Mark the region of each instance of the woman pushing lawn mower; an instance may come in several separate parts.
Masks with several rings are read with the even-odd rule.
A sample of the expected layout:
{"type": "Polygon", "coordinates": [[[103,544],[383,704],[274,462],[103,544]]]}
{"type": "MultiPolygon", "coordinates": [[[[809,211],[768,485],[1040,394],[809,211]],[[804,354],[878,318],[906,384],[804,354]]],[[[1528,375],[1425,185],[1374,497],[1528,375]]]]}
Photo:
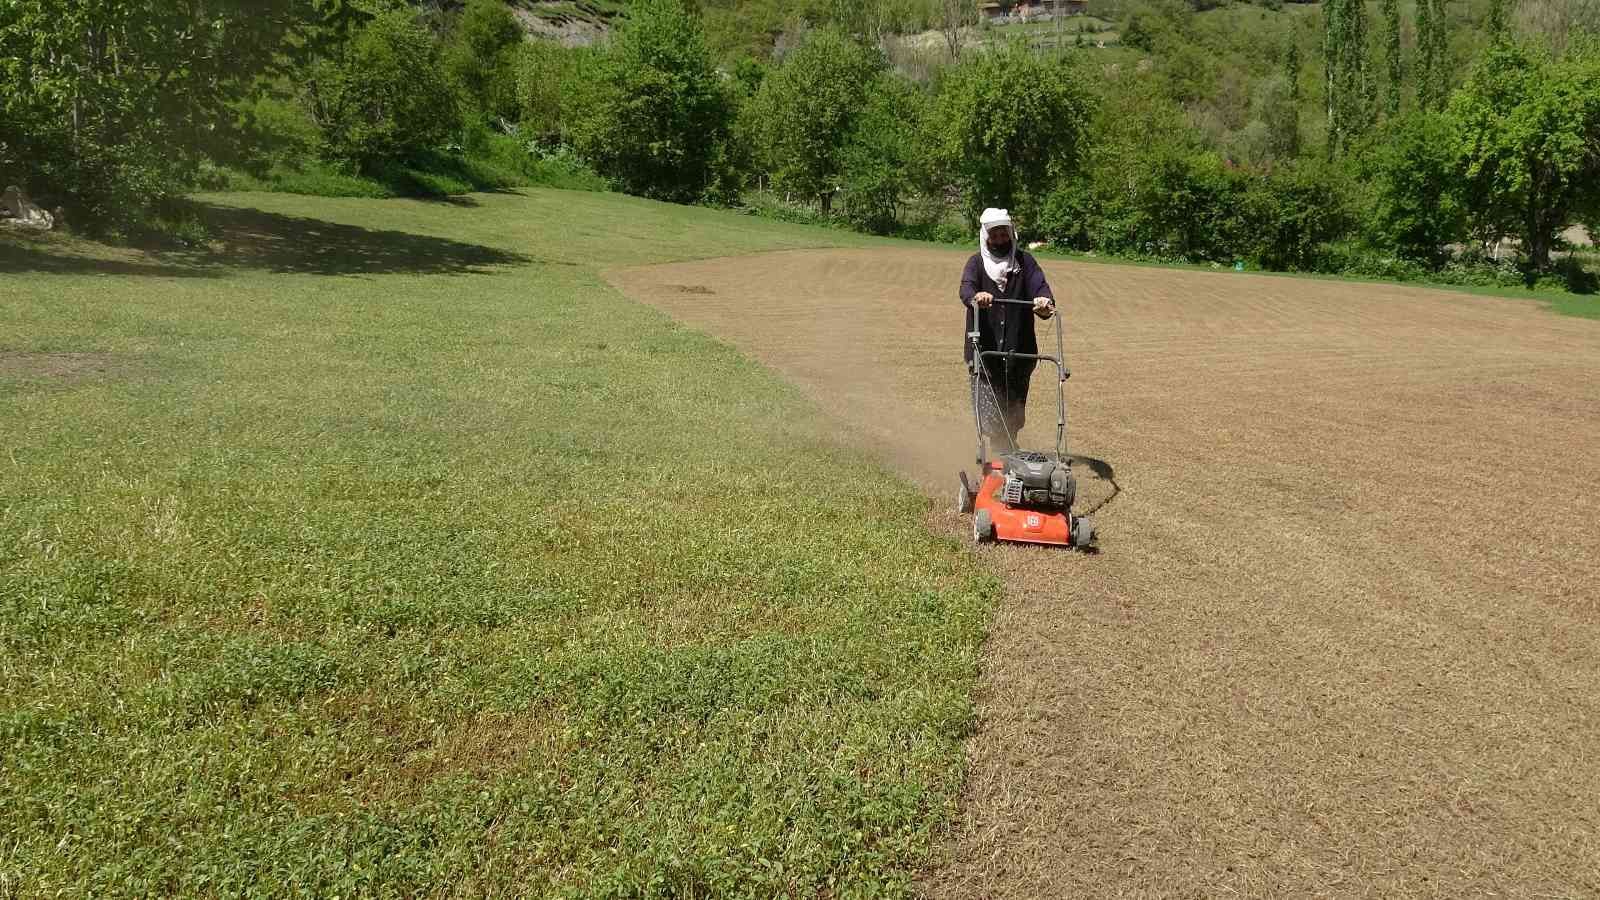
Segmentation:
{"type": "MultiPolygon", "coordinates": [[[[968,324],[977,316],[980,350],[1027,354],[1038,354],[1033,318],[1049,319],[1055,312],[1053,293],[1035,257],[1017,248],[1017,233],[1006,209],[986,209],[980,220],[979,252],[971,257],[963,270],[959,296],[968,309],[968,324]],[[1032,314],[1011,303],[995,304],[995,300],[1032,300],[1032,314]]],[[[1013,451],[1015,437],[1024,425],[1027,396],[1036,359],[991,358],[983,359],[984,375],[974,380],[974,401],[984,433],[998,450],[1013,451]]],[[[970,341],[965,344],[966,363],[975,375],[979,364],[970,341]]]]}
{"type": "Polygon", "coordinates": [[[1088,548],[1094,540],[1094,523],[1071,513],[1077,487],[1065,447],[1065,381],[1071,376],[1065,366],[1061,322],[1056,320],[1056,355],[1039,354],[1033,319],[1050,319],[1055,313],[1053,294],[1034,257],[1017,249],[1017,232],[1005,209],[987,209],[980,219],[979,252],[966,263],[959,294],[967,309],[965,357],[968,364],[978,436],[977,461],[981,469],[975,485],[964,470],[960,477],[958,509],[973,514],[973,536],[979,542],[1002,540],[1088,548]],[[1020,450],[1015,440],[1025,421],[1026,403],[1033,370],[1041,360],[1057,368],[1057,424],[1054,454],[1020,450]]]}

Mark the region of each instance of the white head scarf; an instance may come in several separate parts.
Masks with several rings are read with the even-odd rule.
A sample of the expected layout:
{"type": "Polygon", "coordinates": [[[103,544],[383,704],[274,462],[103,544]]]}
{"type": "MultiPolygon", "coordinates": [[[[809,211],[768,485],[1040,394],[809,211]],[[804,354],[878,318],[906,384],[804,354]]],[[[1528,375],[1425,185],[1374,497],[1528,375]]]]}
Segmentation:
{"type": "Polygon", "coordinates": [[[994,281],[1001,291],[1005,291],[1009,278],[1020,269],[1016,259],[1017,232],[1007,209],[988,208],[983,212],[980,221],[979,247],[986,273],[994,281]],[[1011,237],[1011,250],[1006,257],[996,257],[990,251],[987,239],[990,231],[998,228],[1004,228],[1009,230],[1011,237]]]}

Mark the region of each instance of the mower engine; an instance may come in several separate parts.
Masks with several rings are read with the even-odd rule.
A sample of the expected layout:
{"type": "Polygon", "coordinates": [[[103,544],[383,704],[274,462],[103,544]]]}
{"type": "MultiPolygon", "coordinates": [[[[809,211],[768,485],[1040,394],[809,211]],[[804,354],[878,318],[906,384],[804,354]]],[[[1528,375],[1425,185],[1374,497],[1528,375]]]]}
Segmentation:
{"type": "Polygon", "coordinates": [[[1003,456],[1003,471],[1004,479],[1000,500],[1008,506],[1033,508],[1044,510],[1067,510],[1074,503],[1076,486],[1069,466],[1037,452],[1020,451],[1003,456]]]}

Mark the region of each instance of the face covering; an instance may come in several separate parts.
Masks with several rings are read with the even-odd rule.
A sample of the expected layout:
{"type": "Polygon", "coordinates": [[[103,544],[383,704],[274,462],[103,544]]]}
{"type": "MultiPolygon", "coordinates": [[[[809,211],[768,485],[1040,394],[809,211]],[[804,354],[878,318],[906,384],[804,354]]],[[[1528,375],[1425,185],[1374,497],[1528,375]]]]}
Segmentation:
{"type": "Polygon", "coordinates": [[[1005,291],[1010,278],[1020,269],[1015,258],[1015,230],[1008,216],[1002,210],[987,210],[984,215],[980,235],[980,249],[985,271],[1001,291],[1005,291]]]}

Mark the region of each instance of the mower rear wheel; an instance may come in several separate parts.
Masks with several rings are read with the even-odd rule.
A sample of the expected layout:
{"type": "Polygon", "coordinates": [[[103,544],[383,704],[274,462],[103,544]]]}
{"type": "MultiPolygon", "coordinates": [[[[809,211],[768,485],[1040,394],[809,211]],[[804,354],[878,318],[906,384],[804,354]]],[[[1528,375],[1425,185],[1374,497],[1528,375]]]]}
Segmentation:
{"type": "Polygon", "coordinates": [[[962,471],[959,476],[960,483],[958,488],[957,507],[959,513],[966,514],[973,512],[976,494],[971,488],[966,471],[962,471]]]}
{"type": "Polygon", "coordinates": [[[991,513],[987,508],[978,512],[974,517],[973,533],[975,542],[980,543],[987,543],[995,540],[995,529],[991,513]]]}

